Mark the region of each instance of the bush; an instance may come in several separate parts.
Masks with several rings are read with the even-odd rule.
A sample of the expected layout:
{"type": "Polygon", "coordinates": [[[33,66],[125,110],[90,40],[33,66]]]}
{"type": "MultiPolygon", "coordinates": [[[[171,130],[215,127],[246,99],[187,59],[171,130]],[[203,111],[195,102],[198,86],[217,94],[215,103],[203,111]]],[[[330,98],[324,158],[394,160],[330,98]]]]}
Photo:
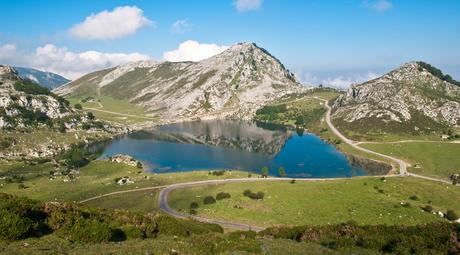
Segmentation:
{"type": "Polygon", "coordinates": [[[191,202],[190,205],[190,209],[197,209],[199,206],[197,202],[191,202]]]}
{"type": "Polygon", "coordinates": [[[27,237],[33,227],[33,222],[29,219],[21,216],[13,212],[6,210],[2,209],[0,212],[0,239],[9,241],[18,240],[27,237]]]}
{"type": "Polygon", "coordinates": [[[220,176],[224,175],[225,171],[226,170],[219,170],[215,171],[211,171],[210,173],[211,175],[220,176]]]}
{"type": "Polygon", "coordinates": [[[418,197],[415,195],[413,195],[409,197],[410,200],[414,200],[414,201],[418,200],[418,197]]]}
{"type": "Polygon", "coordinates": [[[253,192],[249,190],[245,190],[243,193],[243,195],[252,199],[256,200],[260,200],[264,198],[264,193],[261,191],[260,191],[256,193],[253,192]]]}
{"type": "Polygon", "coordinates": [[[426,205],[423,207],[422,208],[423,211],[431,213],[433,211],[433,207],[430,205],[426,205]]]}
{"type": "Polygon", "coordinates": [[[203,199],[203,203],[206,204],[212,204],[216,203],[216,201],[214,197],[212,196],[207,196],[203,199]]]}
{"type": "Polygon", "coordinates": [[[296,180],[294,179],[293,178],[290,182],[290,184],[295,184],[296,180]]]}
{"type": "Polygon", "coordinates": [[[80,217],[72,224],[67,225],[59,231],[61,236],[65,237],[72,241],[77,242],[92,243],[96,243],[107,242],[111,240],[112,236],[112,231],[109,225],[96,219],[87,219],[80,217]]]}
{"type": "Polygon", "coordinates": [[[140,239],[144,238],[144,234],[143,231],[136,227],[132,225],[126,225],[128,226],[123,226],[121,229],[124,233],[127,239],[140,239]]]}
{"type": "Polygon", "coordinates": [[[197,215],[197,211],[194,209],[190,209],[189,212],[190,215],[197,215]]]}
{"type": "Polygon", "coordinates": [[[458,219],[459,218],[457,214],[456,215],[455,211],[451,210],[448,210],[446,213],[445,217],[450,221],[454,221],[458,219]]]}
{"type": "Polygon", "coordinates": [[[223,228],[216,224],[205,223],[201,223],[193,220],[187,220],[177,219],[166,215],[162,215],[155,218],[155,222],[157,223],[158,229],[158,234],[162,235],[179,236],[187,237],[193,234],[201,234],[213,232],[223,233],[223,228]]]}
{"type": "Polygon", "coordinates": [[[15,83],[14,84],[14,88],[15,90],[24,92],[28,94],[37,95],[49,95],[51,94],[49,90],[48,89],[37,84],[29,80],[25,80],[23,81],[19,81],[15,83]]]}
{"type": "Polygon", "coordinates": [[[231,198],[231,195],[228,193],[224,192],[220,192],[216,195],[216,199],[219,200],[227,199],[231,198]]]}

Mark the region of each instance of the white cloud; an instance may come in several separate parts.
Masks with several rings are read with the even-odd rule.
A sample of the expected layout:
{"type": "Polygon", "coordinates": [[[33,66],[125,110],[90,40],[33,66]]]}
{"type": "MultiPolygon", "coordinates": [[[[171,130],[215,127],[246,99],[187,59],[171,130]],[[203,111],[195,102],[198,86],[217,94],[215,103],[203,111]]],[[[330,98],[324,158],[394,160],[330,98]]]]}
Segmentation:
{"type": "Polygon", "coordinates": [[[295,75],[302,84],[307,85],[313,85],[318,84],[319,80],[318,77],[308,72],[306,73],[295,73],[295,75]]]}
{"type": "Polygon", "coordinates": [[[16,46],[17,45],[11,44],[3,44],[5,45],[0,45],[0,63],[9,61],[14,60],[15,56],[17,55],[16,46]]]}
{"type": "Polygon", "coordinates": [[[0,47],[0,53],[1,53],[4,48],[15,49],[14,54],[5,59],[5,55],[1,54],[0,55],[0,62],[13,65],[30,67],[45,71],[53,72],[62,75],[67,78],[74,79],[90,72],[122,64],[127,62],[140,60],[151,59],[148,55],[137,53],[107,53],[95,51],[73,52],[64,47],[58,47],[52,44],[47,44],[41,47],[37,47],[34,53],[23,54],[16,51],[16,46],[12,47],[7,44],[0,47]]]}
{"type": "Polygon", "coordinates": [[[227,49],[229,46],[221,46],[214,44],[209,44],[201,43],[191,40],[189,40],[184,42],[179,45],[178,49],[169,51],[163,53],[163,58],[168,61],[174,62],[187,61],[199,61],[210,57],[220,53],[227,49]]]}
{"type": "Polygon", "coordinates": [[[240,12],[244,12],[256,10],[260,9],[263,0],[236,0],[234,3],[235,6],[237,11],[240,12]]]}
{"type": "Polygon", "coordinates": [[[378,12],[384,12],[392,8],[393,8],[393,3],[387,0],[383,0],[371,1],[366,0],[364,3],[367,7],[369,7],[378,12]]]}
{"type": "Polygon", "coordinates": [[[183,20],[178,20],[174,22],[171,28],[171,32],[175,34],[183,34],[191,30],[191,25],[188,21],[187,19],[181,19],[183,20]]]}
{"type": "Polygon", "coordinates": [[[105,10],[99,13],[90,15],[82,22],[73,26],[69,31],[71,35],[78,38],[91,40],[98,39],[114,39],[133,34],[139,29],[145,26],[151,25],[152,21],[143,16],[143,10],[142,10],[135,6],[125,6],[121,7],[116,7],[114,10],[110,11],[105,10]]]}
{"type": "Polygon", "coordinates": [[[345,89],[349,87],[349,86],[353,84],[360,83],[377,78],[380,76],[374,73],[370,72],[364,75],[355,75],[344,77],[346,76],[340,76],[333,78],[329,78],[322,80],[322,84],[328,86],[337,88],[341,89],[345,89]]]}

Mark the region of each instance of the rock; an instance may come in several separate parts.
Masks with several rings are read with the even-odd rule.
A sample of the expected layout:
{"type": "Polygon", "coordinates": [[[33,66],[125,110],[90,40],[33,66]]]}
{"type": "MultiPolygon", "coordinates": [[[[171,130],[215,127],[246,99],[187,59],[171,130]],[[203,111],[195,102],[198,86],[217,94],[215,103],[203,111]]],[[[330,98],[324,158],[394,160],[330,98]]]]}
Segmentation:
{"type": "Polygon", "coordinates": [[[348,89],[346,93],[338,97],[333,104],[333,112],[332,116],[334,121],[340,121],[346,125],[357,124],[364,125],[370,129],[383,129],[386,124],[390,125],[408,126],[406,130],[419,131],[430,131],[432,127],[441,129],[446,126],[452,127],[460,124],[460,87],[448,82],[433,74],[426,68],[426,64],[421,62],[410,62],[395,70],[376,79],[352,86],[348,89]],[[372,120],[380,120],[381,125],[372,120]]]}
{"type": "Polygon", "coordinates": [[[135,182],[133,181],[128,177],[122,177],[124,178],[119,178],[121,179],[117,181],[118,186],[119,185],[123,185],[132,184],[135,182]]]}
{"type": "Polygon", "coordinates": [[[128,155],[121,154],[117,154],[117,155],[112,156],[110,160],[113,162],[120,163],[122,163],[130,166],[137,167],[139,166],[139,163],[142,167],[142,163],[139,161],[138,161],[132,157],[128,155]]]}

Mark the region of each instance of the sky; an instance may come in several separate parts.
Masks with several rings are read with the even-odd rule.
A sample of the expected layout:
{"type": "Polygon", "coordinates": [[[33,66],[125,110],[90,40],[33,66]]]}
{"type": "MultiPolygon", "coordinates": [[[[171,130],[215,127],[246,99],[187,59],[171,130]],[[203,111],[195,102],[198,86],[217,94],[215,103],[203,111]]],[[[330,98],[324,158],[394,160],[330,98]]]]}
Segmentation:
{"type": "Polygon", "coordinates": [[[60,1],[56,0],[27,1],[23,0],[7,1],[0,0],[0,64],[31,67],[60,74],[73,80],[86,73],[132,61],[151,59],[159,61],[197,61],[219,53],[234,44],[241,42],[254,42],[274,55],[304,83],[314,85],[322,84],[344,88],[355,82],[360,82],[377,77],[409,61],[419,60],[427,62],[460,80],[460,1],[456,0],[289,0],[153,0],[125,1],[107,0],[103,1],[77,0],[60,1]]]}

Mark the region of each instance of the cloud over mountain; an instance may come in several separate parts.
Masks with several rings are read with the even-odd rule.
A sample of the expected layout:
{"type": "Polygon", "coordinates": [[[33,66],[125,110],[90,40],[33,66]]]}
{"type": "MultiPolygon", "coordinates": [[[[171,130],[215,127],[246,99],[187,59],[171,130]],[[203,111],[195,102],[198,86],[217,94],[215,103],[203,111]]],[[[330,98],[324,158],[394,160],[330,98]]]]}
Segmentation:
{"type": "Polygon", "coordinates": [[[82,22],[73,26],[69,31],[70,34],[76,38],[92,40],[114,39],[133,34],[142,27],[154,24],[150,20],[143,15],[143,10],[135,6],[124,6],[122,7],[117,7],[111,11],[105,10],[96,14],[92,14],[89,16],[82,22]]]}
{"type": "Polygon", "coordinates": [[[188,40],[180,44],[178,48],[174,50],[165,52],[163,54],[163,58],[168,61],[174,62],[187,61],[199,61],[210,57],[220,53],[227,49],[229,46],[222,46],[214,44],[209,44],[201,43],[192,40],[188,40]]]}

